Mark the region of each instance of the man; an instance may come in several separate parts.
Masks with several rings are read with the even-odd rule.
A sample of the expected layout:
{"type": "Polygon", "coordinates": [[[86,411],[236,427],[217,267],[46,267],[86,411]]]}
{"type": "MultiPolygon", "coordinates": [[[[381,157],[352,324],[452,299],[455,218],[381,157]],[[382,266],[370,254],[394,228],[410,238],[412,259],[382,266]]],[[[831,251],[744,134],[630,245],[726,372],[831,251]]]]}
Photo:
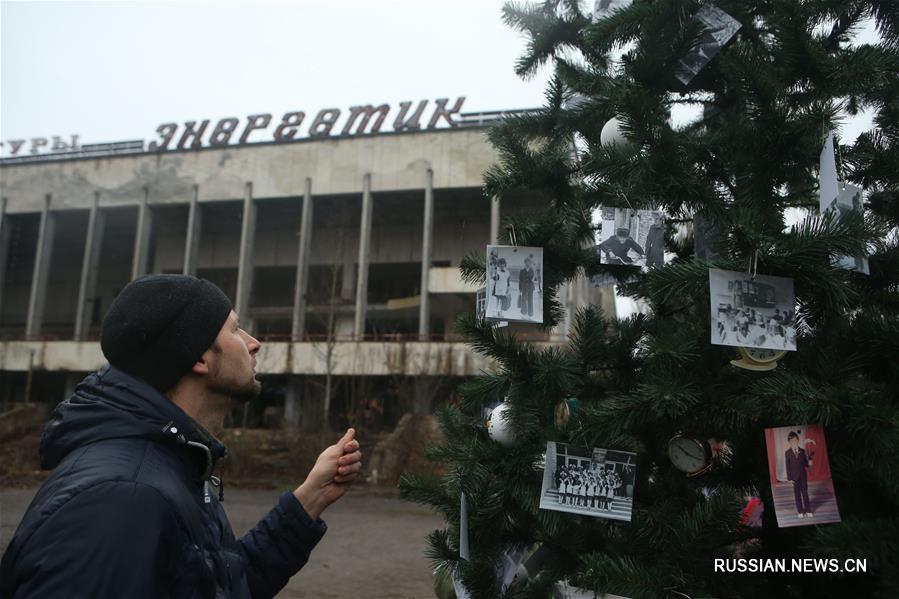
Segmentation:
{"type": "Polygon", "coordinates": [[[72,396],[57,406],[41,439],[41,466],[54,471],[36,495],[0,563],[0,597],[16,599],[37,598],[267,598],[275,596],[303,565],[327,528],[319,516],[326,507],[342,496],[361,468],[361,454],[352,428],[339,441],[321,453],[305,481],[292,492],[283,492],[274,508],[245,536],[236,540],[221,504],[223,483],[213,473],[226,450],[214,436],[222,430],[225,414],[235,405],[254,399],[261,389],[254,370],[260,343],[242,329],[226,295],[211,282],[182,275],[149,275],[127,285],[112,304],[102,324],[101,348],[110,365],[84,379],[72,396]]]}
{"type": "Polygon", "coordinates": [[[519,289],[521,297],[521,303],[520,310],[522,317],[533,317],[533,296],[535,288],[535,275],[531,258],[529,257],[524,259],[524,267],[519,273],[519,289]]]}
{"type": "Polygon", "coordinates": [[[664,215],[660,212],[654,212],[652,216],[652,224],[648,232],[645,245],[646,263],[646,267],[661,266],[664,264],[664,237],[665,233],[664,220],[664,215]]]}
{"type": "Polygon", "coordinates": [[[616,230],[616,235],[601,243],[598,247],[604,254],[604,258],[601,262],[607,264],[632,264],[633,260],[628,253],[631,249],[641,257],[645,256],[643,248],[630,237],[629,229],[625,227],[621,227],[616,230]]]}
{"type": "Polygon", "coordinates": [[[794,497],[798,518],[813,517],[809,499],[807,472],[810,465],[809,459],[804,449],[799,446],[799,434],[791,430],[788,436],[789,447],[785,453],[787,479],[793,483],[794,497]]]}

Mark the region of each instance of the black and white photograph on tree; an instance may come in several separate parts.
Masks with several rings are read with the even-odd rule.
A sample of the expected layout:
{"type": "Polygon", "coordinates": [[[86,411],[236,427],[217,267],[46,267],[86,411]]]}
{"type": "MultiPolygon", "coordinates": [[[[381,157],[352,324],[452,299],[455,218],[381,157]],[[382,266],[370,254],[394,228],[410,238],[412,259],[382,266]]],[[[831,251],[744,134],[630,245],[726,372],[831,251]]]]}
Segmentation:
{"type": "Polygon", "coordinates": [[[543,249],[538,247],[503,246],[487,245],[487,295],[486,318],[494,320],[539,323],[543,322],[543,302],[542,285],[543,263],[543,249]]]}
{"type": "MultiPolygon", "coordinates": [[[[864,197],[862,188],[851,184],[839,182],[836,162],[835,145],[833,131],[827,133],[819,159],[819,212],[823,214],[830,212],[836,212],[839,217],[855,212],[864,215],[864,197]]],[[[835,265],[841,268],[869,275],[870,273],[867,257],[863,256],[836,256],[833,261],[835,265]]]]}
{"type": "MultiPolygon", "coordinates": [[[[845,184],[832,201],[826,208],[822,208],[822,212],[835,210],[840,217],[855,212],[864,215],[863,194],[863,188],[850,184],[845,184]]],[[[834,260],[834,264],[844,269],[861,273],[866,275],[870,274],[868,259],[864,256],[837,256],[834,260]]]]}
{"type": "Polygon", "coordinates": [[[594,20],[604,18],[609,16],[616,10],[629,6],[632,2],[632,0],[596,0],[594,5],[593,14],[594,20]]]}
{"type": "Polygon", "coordinates": [[[631,452],[578,446],[548,441],[547,446],[543,480],[539,508],[602,518],[626,521],[631,521],[636,463],[636,454],[631,452]]]}
{"type": "Polygon", "coordinates": [[[740,28],[741,24],[727,13],[712,4],[705,4],[699,8],[695,16],[696,20],[703,24],[704,30],[696,44],[675,66],[675,77],[686,86],[702,70],[727,43],[740,28]]]}
{"type": "Polygon", "coordinates": [[[764,275],[754,275],[744,272],[709,269],[711,316],[711,343],[715,345],[796,351],[796,306],[793,279],[764,275]]]}
{"type": "Polygon", "coordinates": [[[621,208],[601,208],[599,242],[596,249],[602,264],[640,266],[661,266],[665,259],[664,237],[665,231],[665,217],[663,212],[654,210],[637,210],[621,208]]]}
{"type": "Polygon", "coordinates": [[[638,281],[638,276],[635,274],[619,279],[615,277],[615,275],[609,272],[604,272],[590,276],[590,286],[597,288],[604,288],[613,287],[617,285],[632,283],[638,281]]]}
{"type": "Polygon", "coordinates": [[[591,590],[586,589],[573,586],[566,581],[561,581],[554,584],[552,599],[629,599],[619,595],[605,593],[597,593],[591,590]]]}

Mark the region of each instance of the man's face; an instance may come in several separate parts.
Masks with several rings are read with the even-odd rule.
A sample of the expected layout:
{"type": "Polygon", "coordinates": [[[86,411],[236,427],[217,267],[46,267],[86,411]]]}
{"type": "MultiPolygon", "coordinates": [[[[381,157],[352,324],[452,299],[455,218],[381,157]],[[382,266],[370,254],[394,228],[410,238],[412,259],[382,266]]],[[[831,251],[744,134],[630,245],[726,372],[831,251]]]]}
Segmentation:
{"type": "Polygon", "coordinates": [[[256,354],[261,346],[259,342],[240,327],[237,314],[232,310],[207,355],[209,364],[208,385],[210,390],[228,395],[238,401],[249,401],[258,396],[261,390],[261,383],[255,378],[256,354]]]}
{"type": "Polygon", "coordinates": [[[797,438],[794,437],[789,440],[790,447],[795,450],[798,447],[799,443],[797,438]]]}

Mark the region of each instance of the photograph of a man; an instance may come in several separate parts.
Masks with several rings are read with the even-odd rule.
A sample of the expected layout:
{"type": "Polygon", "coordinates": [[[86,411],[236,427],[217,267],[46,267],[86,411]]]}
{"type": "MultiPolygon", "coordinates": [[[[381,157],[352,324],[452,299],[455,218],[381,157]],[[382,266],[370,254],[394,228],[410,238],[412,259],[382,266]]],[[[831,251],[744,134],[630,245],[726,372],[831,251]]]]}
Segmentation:
{"type": "Polygon", "coordinates": [[[102,323],[100,347],[109,364],[84,379],[71,396],[56,407],[42,436],[41,467],[52,471],[28,509],[0,562],[0,597],[158,598],[163,597],[274,597],[304,564],[328,528],[320,517],[327,507],[342,497],[361,469],[361,455],[353,428],[320,454],[304,481],[295,488],[283,492],[270,512],[244,536],[236,538],[221,503],[224,492],[220,463],[227,451],[218,438],[229,410],[252,400],[261,392],[255,366],[261,343],[243,329],[228,297],[210,281],[182,275],[148,275],[132,281],[114,299],[102,323]]]}
{"type": "Polygon", "coordinates": [[[632,251],[641,258],[645,258],[645,253],[643,249],[630,235],[629,229],[624,227],[619,227],[616,231],[616,235],[605,241],[600,244],[599,248],[603,253],[603,263],[612,264],[632,264],[636,261],[628,253],[632,251]]]}
{"type": "Polygon", "coordinates": [[[637,210],[622,208],[601,208],[600,214],[598,246],[594,247],[601,264],[639,266],[658,266],[664,264],[664,227],[665,217],[663,211],[653,210],[637,210]]]}
{"type": "Polygon", "coordinates": [[[524,261],[524,266],[519,274],[519,287],[521,295],[521,312],[522,316],[533,317],[534,311],[535,272],[532,257],[527,257],[524,261]]]}
{"type": "Polygon", "coordinates": [[[765,429],[769,471],[773,501],[778,527],[784,527],[824,524],[841,521],[830,470],[823,428],[819,425],[800,425],[765,429]]]}

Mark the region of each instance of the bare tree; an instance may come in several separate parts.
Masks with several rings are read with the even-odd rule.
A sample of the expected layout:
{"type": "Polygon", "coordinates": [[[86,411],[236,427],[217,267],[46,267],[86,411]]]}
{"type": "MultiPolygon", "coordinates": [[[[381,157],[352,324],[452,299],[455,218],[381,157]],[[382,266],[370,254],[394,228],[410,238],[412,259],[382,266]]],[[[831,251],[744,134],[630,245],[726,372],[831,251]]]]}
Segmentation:
{"type": "Polygon", "coordinates": [[[336,227],[337,247],[333,260],[328,266],[328,276],[324,285],[327,298],[326,309],[324,313],[316,313],[320,323],[324,325],[325,332],[323,341],[313,341],[313,348],[315,352],[323,361],[325,365],[325,381],[323,387],[323,394],[321,431],[326,432],[330,431],[330,411],[334,388],[335,352],[338,340],[335,329],[337,315],[343,302],[339,292],[341,284],[341,267],[343,263],[348,215],[347,203],[343,203],[340,211],[339,220],[336,227]]]}

